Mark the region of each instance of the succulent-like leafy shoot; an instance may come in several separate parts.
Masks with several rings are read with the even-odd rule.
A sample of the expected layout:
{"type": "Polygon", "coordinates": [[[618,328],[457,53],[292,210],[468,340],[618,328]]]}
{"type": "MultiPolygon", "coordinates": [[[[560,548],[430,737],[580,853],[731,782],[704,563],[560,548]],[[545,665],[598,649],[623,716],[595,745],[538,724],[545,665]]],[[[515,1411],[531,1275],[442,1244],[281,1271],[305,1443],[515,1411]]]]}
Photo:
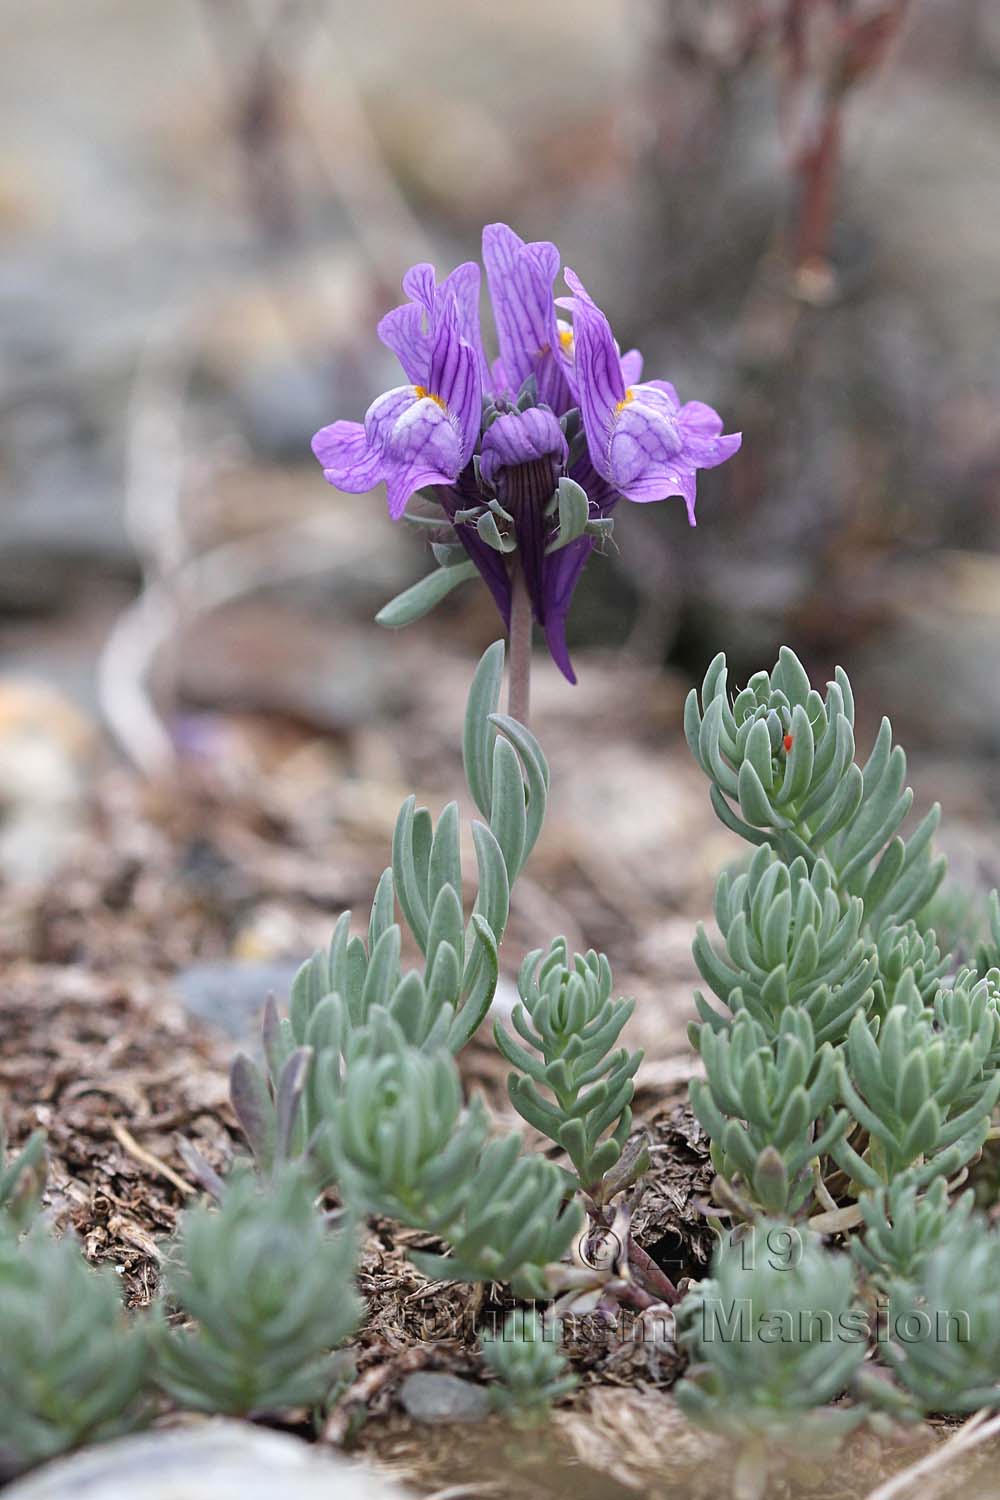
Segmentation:
{"type": "Polygon", "coordinates": [[[707,1079],[690,1081],[691,1107],[710,1137],[713,1163],[721,1176],[731,1182],[737,1178],[753,1201],[770,1214],[794,1213],[809,1201],[814,1183],[809,1164],[839,1141],[850,1123],[846,1112],[831,1112],[839,1088],[835,1054],[828,1042],[817,1048],[808,1012],[803,1006],[785,1009],[775,1038],[744,1010],[726,1031],[702,1028],[700,1039],[707,1079]]]}
{"type": "Polygon", "coordinates": [[[581,1187],[596,1203],[604,1202],[604,1176],[618,1163],[631,1126],[634,1076],[643,1054],[615,1046],[634,1008],[634,1002],[612,999],[612,974],[606,957],[592,952],[570,958],[564,938],[554,941],[547,954],[538,949],[528,954],[521,968],[518,985],[521,1001],[513,1010],[512,1020],[521,1042],[510,1036],[498,1021],[493,1029],[497,1046],[516,1071],[508,1075],[508,1093],[517,1113],[568,1152],[581,1187]]]}
{"type": "Polygon", "coordinates": [[[328,949],[314,954],[300,969],[292,984],[288,1017],[281,1017],[272,1002],[266,1008],[263,1032],[265,1068],[241,1055],[233,1065],[231,1099],[259,1168],[266,1173],[307,1151],[322,1122],[316,1096],[315,1059],[326,1052],[337,1053],[346,1065],[358,1049],[369,1051],[379,1037],[398,1030],[409,1044],[435,1054],[444,1046],[457,1053],[479,1027],[495,994],[499,973],[498,948],[507,923],[511,886],[535,844],[544,819],[549,773],[543,753],[528,729],[497,711],[504,665],[504,645],[496,642],[481,658],[470,689],[463,734],[463,754],[470,790],[486,821],[472,824],[479,888],[467,923],[464,914],[458,804],[447,805],[436,824],[411,796],[401,809],[394,834],[392,866],[383,872],[372,905],[366,938],[351,934],[351,913],[339,917],[328,949]],[[396,919],[396,902],[424,957],[423,971],[402,972],[402,929],[396,919]]]}
{"type": "Polygon", "coordinates": [[[975,1215],[966,1222],[962,1234],[949,1234],[926,1256],[912,1280],[895,1281],[889,1295],[888,1340],[880,1349],[902,1383],[926,1412],[965,1413],[1000,1405],[1000,1253],[996,1235],[975,1215]]]}
{"type": "Polygon", "coordinates": [[[792,1226],[763,1220],[740,1235],[722,1240],[713,1257],[710,1277],[686,1296],[676,1311],[678,1338],[692,1360],[688,1374],[676,1389],[678,1403],[693,1420],[737,1437],[815,1444],[834,1441],[858,1422],[862,1414],[857,1408],[816,1411],[849,1388],[867,1350],[867,1317],[856,1301],[855,1273],[850,1257],[825,1250],[818,1237],[792,1226]]]}
{"type": "Polygon", "coordinates": [[[944,1024],[922,1005],[913,982],[907,985],[905,1003],[895,1005],[880,1024],[859,1014],[852,1023],[838,1072],[841,1097],[853,1117],[870,1139],[863,1158],[846,1139],[830,1145],[833,1157],[856,1183],[873,1190],[912,1167],[912,1180],[921,1187],[936,1176],[951,1176],[981,1148],[989,1127],[991,1113],[1000,1095],[1000,1071],[988,1065],[995,1038],[995,1011],[988,1015],[989,1024],[976,1033],[971,1019],[980,1013],[978,1003],[956,990],[950,995],[944,1024]]]}
{"type": "Polygon", "coordinates": [[[567,1363],[558,1346],[558,1326],[547,1326],[535,1310],[516,1309],[508,1314],[500,1330],[482,1336],[480,1340],[484,1361],[497,1379],[490,1388],[491,1400],[497,1409],[516,1418],[529,1421],[544,1416],[551,1404],[574,1389],[578,1382],[567,1370],[567,1363]]]}
{"type": "Polygon", "coordinates": [[[331,1234],[314,1204],[312,1184],[301,1170],[291,1167],[278,1174],[265,1190],[251,1173],[237,1175],[227,1185],[218,1209],[198,1206],[185,1212],[165,1267],[166,1299],[194,1325],[177,1331],[160,1325],[157,1342],[157,1380],[178,1405],[209,1412],[242,1415],[323,1403],[335,1379],[335,1350],[356,1328],[361,1307],[353,1283],[356,1247],[350,1230],[331,1234]]]}
{"type": "Polygon", "coordinates": [[[692,689],[685,708],[685,732],[693,755],[712,782],[711,801],[720,820],[752,844],[770,844],[787,864],[801,855],[809,867],[823,854],[842,898],[857,896],[863,900],[866,926],[874,937],[890,922],[901,923],[927,905],[943,876],[943,861],[933,859],[929,845],[940,814],[935,806],[906,843],[897,834],[912,804],[912,792],[904,786],[906,767],[904,751],[892,747],[891,725],[884,719],[865,767],[855,764],[854,703],[849,680],[840,667],[821,698],[794,653],[783,647],[773,671],[756,673],[730,704],[725,656],[717,655],[706,673],[700,696],[692,689]]]}
{"type": "Polygon", "coordinates": [[[110,1438],[139,1424],[146,1417],[148,1342],[144,1321],[135,1316],[126,1323],[118,1280],[110,1268],[92,1269],[71,1237],[54,1240],[38,1226],[20,1243],[10,1229],[0,1226],[0,1475],[12,1473],[77,1446],[110,1438]]]}
{"type": "Polygon", "coordinates": [[[416,1227],[444,1233],[459,1217],[462,1198],[475,1171],[488,1128],[485,1108],[477,1097],[466,1111],[458,1070],[447,1048],[432,1054],[410,1044],[391,1020],[381,1027],[377,1039],[369,1030],[357,1036],[358,1044],[371,1037],[371,1046],[357,1049],[347,1061],[330,1049],[317,1062],[316,1093],[324,1127],[316,1142],[317,1155],[330,1176],[337,1180],[345,1199],[361,1212],[379,1213],[416,1227]]]}
{"type": "Polygon", "coordinates": [[[20,1152],[9,1161],[5,1128],[0,1117],[0,1232],[5,1224],[16,1230],[23,1230],[29,1225],[37,1211],[46,1180],[45,1136],[41,1131],[34,1132],[20,1152]]]}
{"type": "MultiPolygon", "coordinates": [[[[799,855],[788,866],[766,845],[757,850],[746,873],[731,877],[724,871],[716,885],[715,916],[727,948],[726,958],[719,957],[699,924],[693,952],[703,978],[733,1014],[746,1012],[774,1038],[789,1006],[799,1008],[809,1016],[817,1043],[842,1041],[855,1012],[869,1010],[878,969],[874,952],[861,936],[863,905],[859,897],[840,898],[829,865],[820,857],[811,866],[799,855]]],[[[715,1030],[727,1024],[699,993],[695,999],[702,1022],[715,1030]]]]}
{"type": "Polygon", "coordinates": [[[887,1287],[894,1279],[918,1280],[927,1259],[944,1241],[961,1240],[971,1231],[970,1217],[974,1196],[971,1189],[954,1201],[949,1201],[947,1183],[938,1177],[922,1195],[910,1174],[903,1173],[888,1186],[863,1194],[860,1201],[866,1228],[863,1236],[852,1238],[850,1249],[858,1265],[880,1287],[887,1287]]]}
{"type": "Polygon", "coordinates": [[[896,1003],[898,988],[905,974],[909,974],[925,1004],[932,1001],[949,969],[949,956],[941,953],[934,930],[921,931],[912,919],[901,925],[889,925],[879,934],[876,949],[878,980],[876,984],[875,1010],[882,1016],[896,1003]]]}
{"type": "Polygon", "coordinates": [[[516,1134],[491,1140],[483,1149],[473,1175],[466,1181],[459,1218],[445,1235],[454,1248],[450,1257],[411,1252],[411,1259],[426,1275],[439,1279],[465,1281],[500,1281],[508,1283],[517,1297],[542,1298],[549,1294],[549,1269],[559,1262],[580,1230],[583,1214],[577,1202],[566,1202],[565,1174],[543,1156],[520,1156],[521,1139],[516,1134]]]}
{"type": "Polygon", "coordinates": [[[487,1142],[488,1120],[480,1098],[465,1107],[457,1067],[448,1049],[431,1054],[408,1043],[396,1024],[386,1018],[365,1047],[365,1032],[358,1036],[358,1047],[348,1062],[329,1051],[317,1061],[316,1092],[325,1127],[316,1138],[316,1153],[326,1176],[337,1179],[346,1201],[360,1213],[382,1213],[409,1226],[438,1234],[453,1245],[450,1257],[414,1253],[411,1258],[427,1275],[452,1280],[506,1280],[523,1296],[545,1295],[545,1268],[564,1254],[581,1223],[577,1209],[563,1203],[567,1193],[565,1174],[543,1157],[520,1157],[521,1139],[515,1134],[487,1142]]]}

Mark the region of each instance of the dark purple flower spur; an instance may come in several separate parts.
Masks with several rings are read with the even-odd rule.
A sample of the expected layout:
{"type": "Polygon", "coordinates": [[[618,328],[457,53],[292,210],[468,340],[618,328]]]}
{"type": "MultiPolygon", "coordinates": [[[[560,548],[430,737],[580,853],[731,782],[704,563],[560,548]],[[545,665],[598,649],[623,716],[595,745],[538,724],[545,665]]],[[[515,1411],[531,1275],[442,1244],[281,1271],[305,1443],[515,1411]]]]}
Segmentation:
{"type": "Polygon", "coordinates": [[[564,270],[571,296],[556,300],[552,289],[561,264],[555,244],[524,242],[505,224],[492,224],[483,231],[483,256],[500,354],[491,364],[486,358],[479,323],[480,268],[474,261],[461,265],[439,284],[430,264],[414,265],[402,280],[409,301],[381,319],[378,336],[398,357],[408,382],[375,399],[361,423],[338,421],[318,431],[312,445],[329,484],[356,494],[386,483],[390,515],[397,520],[417,490],[441,506],[452,540],[435,548],[441,568],[384,612],[396,624],[424,613],[470,570],[453,564],[457,542],[484,579],[509,629],[515,566],[520,565],[534,614],[556,663],[571,682],[575,680],[566,645],[566,620],[576,583],[597,540],[611,529],[610,513],[621,497],[642,503],[681,495],[694,525],[696,471],[720,464],[740,448],[740,434],[723,434],[721,418],[701,402],[680,403],[672,384],[641,380],[642,359],[636,350],[621,356],[608,321],[571,270],[564,270]],[[572,324],[558,317],[557,306],[572,315],[572,324]]]}

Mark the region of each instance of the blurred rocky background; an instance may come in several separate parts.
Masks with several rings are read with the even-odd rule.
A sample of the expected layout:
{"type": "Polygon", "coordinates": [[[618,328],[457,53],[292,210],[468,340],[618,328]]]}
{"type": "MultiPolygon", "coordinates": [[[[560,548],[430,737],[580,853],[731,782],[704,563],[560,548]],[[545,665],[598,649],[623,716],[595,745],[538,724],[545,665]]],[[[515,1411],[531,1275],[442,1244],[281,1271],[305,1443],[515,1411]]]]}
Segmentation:
{"type": "Polygon", "coordinates": [[[697,531],[677,503],[619,508],[610,555],[591,562],[569,628],[582,685],[571,690],[540,660],[536,721],[555,771],[551,824],[516,897],[511,957],[557,932],[607,948],[624,987],[640,995],[651,1087],[683,1044],[692,920],[709,909],[713,875],[730,850],[679,737],[683,693],[721,647],[742,679],[789,641],[819,678],[841,661],[857,686],[864,739],[887,711],[910,751],[919,804],[946,802],[946,844],[972,900],[952,907],[957,933],[977,921],[976,892],[1000,878],[1000,667],[1000,0],[507,0],[506,5],[323,0],[13,0],[0,12],[0,951],[7,964],[157,980],[230,1035],[328,932],[336,910],[369,901],[400,799],[412,786],[439,805],[460,775],[457,733],[472,660],[498,631],[485,591],[468,583],[429,621],[394,637],[371,624],[376,608],[427,569],[423,541],[389,522],[380,496],[340,496],[325,486],[308,450],[312,431],[338,416],[355,417],[397,377],[373,330],[410,262],[475,257],[482,222],[503,217],[527,237],[554,238],[651,373],[715,404],[745,437],[740,459],[702,478],[697,531]]]}

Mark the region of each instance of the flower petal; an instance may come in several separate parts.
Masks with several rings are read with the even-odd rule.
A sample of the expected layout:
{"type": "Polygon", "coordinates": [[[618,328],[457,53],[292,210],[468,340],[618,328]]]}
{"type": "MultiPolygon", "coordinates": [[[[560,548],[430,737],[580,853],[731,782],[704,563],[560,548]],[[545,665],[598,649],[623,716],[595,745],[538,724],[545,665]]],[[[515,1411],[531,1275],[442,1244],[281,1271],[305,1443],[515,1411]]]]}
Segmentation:
{"type": "Polygon", "coordinates": [[[387,484],[390,514],[396,519],[401,515],[410,496],[426,484],[452,482],[463,467],[458,434],[452,421],[438,403],[428,396],[413,402],[398,418],[389,437],[383,456],[384,471],[387,484]]]}
{"type": "Polygon", "coordinates": [[[364,426],[369,443],[377,452],[384,453],[390,441],[393,430],[400,417],[420,399],[414,385],[407,385],[392,389],[379,397],[372,403],[365,415],[364,426]]]}
{"type": "Polygon", "coordinates": [[[408,379],[414,384],[426,385],[429,378],[430,354],[431,350],[430,335],[425,325],[429,315],[419,303],[411,302],[391,310],[378,322],[377,331],[380,341],[396,355],[408,379]]]}
{"type": "Polygon", "coordinates": [[[526,378],[535,371],[537,361],[554,348],[557,342],[552,286],[559,267],[558,248],[550,242],[525,243],[507,224],[497,223],[485,227],[483,233],[483,256],[505,374],[511,389],[516,392],[526,378]]]}
{"type": "Polygon", "coordinates": [[[722,434],[723,420],[714,409],[701,402],[694,401],[685,404],[680,410],[678,419],[684,443],[684,451],[693,466],[700,468],[712,468],[725,461],[741,448],[742,434],[722,434]]]}
{"type": "Polygon", "coordinates": [[[364,426],[358,423],[339,421],[321,429],[312,439],[312,448],[323,469],[325,481],[348,493],[363,493],[373,488],[383,476],[381,452],[369,442],[364,426]]]}
{"type": "Polygon", "coordinates": [[[622,374],[626,387],[634,386],[640,382],[644,362],[641,352],[636,349],[631,349],[621,356],[621,366],[622,374]]]}
{"type": "Polygon", "coordinates": [[[487,483],[494,484],[499,468],[516,466],[551,456],[558,469],[564,464],[568,455],[566,438],[554,414],[544,408],[532,407],[523,412],[512,411],[499,416],[488,428],[483,437],[481,457],[481,472],[487,483]]]}
{"type": "Polygon", "coordinates": [[[459,443],[459,461],[453,477],[470,461],[479,434],[482,409],[482,395],[479,358],[476,352],[459,334],[457,301],[452,300],[449,306],[443,309],[432,352],[428,381],[428,390],[434,399],[444,403],[448,416],[453,420],[459,443]]]}
{"type": "Polygon", "coordinates": [[[460,265],[447,277],[438,290],[438,307],[443,308],[454,300],[457,310],[458,335],[475,350],[484,382],[488,379],[488,367],[483,347],[479,312],[481,281],[481,272],[478,263],[469,261],[460,265]]]}
{"type": "Polygon", "coordinates": [[[605,478],[614,480],[608,451],[615,422],[616,408],[626,395],[620,357],[608,320],[592,300],[575,274],[567,267],[564,275],[573,292],[575,371],[575,382],[593,467],[605,478]]]}
{"type": "Polygon", "coordinates": [[[436,288],[436,273],[432,264],[425,262],[416,264],[408,269],[402,279],[402,290],[411,300],[420,304],[428,311],[433,311],[436,288]]]}
{"type": "Polygon", "coordinates": [[[559,669],[571,684],[577,681],[570,659],[566,636],[566,623],[574,592],[585,565],[595,544],[593,537],[583,536],[546,558],[542,585],[545,604],[544,612],[546,641],[551,655],[559,669]]]}

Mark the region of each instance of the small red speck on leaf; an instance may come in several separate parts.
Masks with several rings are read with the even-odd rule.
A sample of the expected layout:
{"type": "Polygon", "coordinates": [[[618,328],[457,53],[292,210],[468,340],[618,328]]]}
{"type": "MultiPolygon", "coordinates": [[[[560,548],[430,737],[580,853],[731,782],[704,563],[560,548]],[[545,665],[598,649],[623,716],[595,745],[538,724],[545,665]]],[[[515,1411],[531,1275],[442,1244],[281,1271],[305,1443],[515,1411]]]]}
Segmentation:
{"type": "Polygon", "coordinates": [[[786,752],[791,750],[793,743],[793,736],[790,734],[785,734],[783,741],[784,748],[786,752]]]}

